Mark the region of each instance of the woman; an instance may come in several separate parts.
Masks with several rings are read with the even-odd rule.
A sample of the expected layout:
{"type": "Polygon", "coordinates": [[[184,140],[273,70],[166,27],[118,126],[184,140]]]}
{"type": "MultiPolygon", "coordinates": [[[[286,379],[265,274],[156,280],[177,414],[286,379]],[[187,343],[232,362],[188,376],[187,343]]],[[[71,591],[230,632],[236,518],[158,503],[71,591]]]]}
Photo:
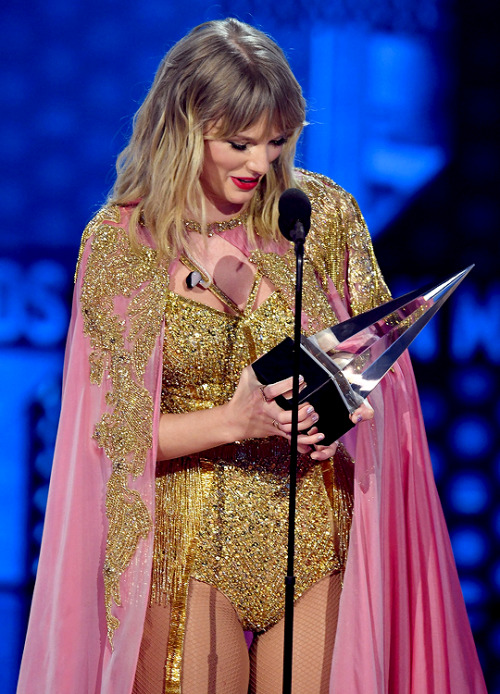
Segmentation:
{"type": "MultiPolygon", "coordinates": [[[[19,692],[90,692],[268,694],[280,691],[290,417],[273,399],[291,388],[289,380],[261,388],[249,364],[293,330],[293,251],[277,232],[277,199],[286,188],[299,185],[310,197],[314,214],[306,249],[302,327],[309,334],[387,300],[389,295],[378,268],[364,223],[353,199],[328,179],[293,168],[294,148],[305,118],[302,94],[280,49],[264,34],[231,18],[198,26],[167,54],[134,124],[131,141],[119,159],[117,180],[109,203],[87,227],[82,241],[66,358],[62,411],[38,578],[19,687],[19,692]],[[249,650],[243,631],[253,633],[249,650]]],[[[323,446],[315,412],[307,403],[299,409],[299,461],[293,685],[296,692],[481,692],[485,691],[432,478],[415,388],[407,357],[402,358],[371,398],[376,418],[368,404],[354,414],[358,426],[337,445],[323,446]],[[354,517],[346,566],[355,474],[354,517]]]]}

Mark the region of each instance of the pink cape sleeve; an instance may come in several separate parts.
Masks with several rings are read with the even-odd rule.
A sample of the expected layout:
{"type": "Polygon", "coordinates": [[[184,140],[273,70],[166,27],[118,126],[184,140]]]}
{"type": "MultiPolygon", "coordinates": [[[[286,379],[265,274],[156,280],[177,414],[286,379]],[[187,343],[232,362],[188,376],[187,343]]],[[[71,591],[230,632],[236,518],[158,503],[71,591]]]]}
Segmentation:
{"type": "Polygon", "coordinates": [[[461,591],[447,530],[434,480],[417,391],[409,358],[406,352],[372,393],[369,399],[375,411],[374,421],[360,424],[342,439],[355,461],[355,502],[344,586],[341,601],[331,677],[330,694],[484,694],[486,690],[461,591]]]}
{"type": "MultiPolygon", "coordinates": [[[[113,605],[113,613],[121,622],[115,632],[113,650],[108,639],[105,606],[103,567],[108,527],[106,512],[106,485],[111,473],[111,463],[93,438],[95,425],[109,408],[105,400],[105,388],[90,384],[89,354],[91,350],[89,338],[85,335],[79,299],[90,243],[87,243],[82,259],[81,268],[75,290],[66,350],[61,413],[47,507],[42,546],[25,647],[18,685],[18,694],[128,694],[132,687],[141,639],[151,571],[152,538],[141,539],[131,562],[120,581],[121,606],[113,605]]],[[[158,334],[144,377],[144,384],[151,394],[155,404],[153,438],[155,443],[161,373],[161,334],[158,334]]],[[[154,509],[154,476],[156,453],[154,444],[147,456],[144,474],[130,481],[130,489],[138,490],[152,517],[154,509]]]]}

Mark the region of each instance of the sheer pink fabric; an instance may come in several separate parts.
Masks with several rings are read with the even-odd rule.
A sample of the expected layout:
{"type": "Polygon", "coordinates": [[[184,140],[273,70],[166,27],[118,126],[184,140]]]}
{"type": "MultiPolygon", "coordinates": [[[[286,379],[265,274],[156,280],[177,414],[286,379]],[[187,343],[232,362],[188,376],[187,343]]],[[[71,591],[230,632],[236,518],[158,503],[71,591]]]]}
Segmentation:
{"type": "MultiPolygon", "coordinates": [[[[89,384],[89,340],[83,333],[81,310],[78,299],[90,244],[87,245],[75,291],[65,359],[62,406],[39,565],[18,687],[19,694],[91,694],[95,693],[124,694],[131,691],[142,633],[151,572],[152,538],[140,542],[132,563],[124,573],[120,584],[122,605],[112,610],[120,620],[120,627],[115,631],[113,651],[108,641],[104,606],[103,561],[107,532],[105,509],[106,483],[110,475],[110,462],[92,438],[94,427],[108,407],[104,399],[104,388],[89,384]]],[[[162,335],[158,335],[156,347],[146,372],[145,383],[153,395],[157,410],[154,419],[157,424],[161,375],[162,335]]],[[[144,474],[130,483],[132,488],[138,489],[152,514],[154,510],[154,479],[156,451],[151,449],[144,474]]],[[[126,299],[119,299],[124,311],[126,299]]]]}
{"type": "MultiPolygon", "coordinates": [[[[408,353],[405,353],[369,397],[375,412],[374,423],[364,423],[349,432],[342,439],[355,461],[355,501],[344,587],[341,600],[331,679],[331,694],[483,694],[486,690],[467,615],[441,505],[435,484],[417,390],[408,353]]],[[[331,301],[338,316],[343,319],[348,317],[334,287],[330,286],[331,301]]]]}
{"type": "Polygon", "coordinates": [[[471,633],[446,527],[434,482],[416,390],[408,358],[405,354],[370,399],[376,413],[374,425],[360,425],[354,444],[355,433],[345,437],[356,458],[355,479],[355,504],[344,590],[342,595],[331,681],[331,694],[342,694],[347,691],[366,694],[483,693],[486,689],[471,633]]]}
{"type": "MultiPolygon", "coordinates": [[[[346,435],[345,443],[356,461],[355,510],[331,676],[331,694],[482,694],[486,691],[469,626],[441,508],[435,488],[411,365],[406,354],[370,398],[377,415],[373,423],[363,423],[346,435]]],[[[152,534],[140,546],[120,582],[122,603],[112,611],[120,620],[112,650],[107,639],[102,571],[107,529],[105,510],[105,486],[110,474],[110,462],[92,438],[94,427],[107,407],[102,389],[89,383],[89,340],[84,334],[78,298],[89,247],[87,243],[76,288],[65,363],[62,410],[38,574],[17,694],[129,694],[132,688],[148,596],[151,566],[152,534]]],[[[144,380],[155,401],[155,426],[159,417],[162,337],[160,333],[144,380]]],[[[130,484],[141,493],[153,517],[155,453],[151,449],[144,474],[130,484]]],[[[329,299],[341,320],[349,315],[332,284],[329,299]]],[[[116,306],[125,316],[126,298],[117,298],[116,306]]],[[[242,248],[246,246],[235,234],[228,234],[242,248]]]]}

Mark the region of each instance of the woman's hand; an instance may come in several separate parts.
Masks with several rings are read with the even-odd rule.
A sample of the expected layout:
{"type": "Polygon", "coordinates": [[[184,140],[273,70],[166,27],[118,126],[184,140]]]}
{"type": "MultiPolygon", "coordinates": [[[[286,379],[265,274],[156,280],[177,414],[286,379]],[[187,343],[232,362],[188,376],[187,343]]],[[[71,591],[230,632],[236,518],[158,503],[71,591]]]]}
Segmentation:
{"type": "MultiPolygon", "coordinates": [[[[239,383],[231,400],[221,406],[192,412],[180,413],[166,413],[161,415],[158,432],[158,460],[167,460],[190,454],[235,441],[251,438],[264,438],[277,435],[290,440],[292,412],[281,408],[274,400],[279,395],[291,396],[292,378],[264,386],[259,383],[251,366],[243,370],[239,383]]],[[[314,448],[312,455],[313,459],[322,460],[332,456],[336,449],[331,446],[320,446],[324,436],[315,425],[319,417],[308,402],[299,406],[297,450],[301,453],[308,453],[314,448]]],[[[369,405],[364,405],[353,414],[354,421],[371,418],[374,414],[369,405]]]]}
{"type": "MultiPolygon", "coordinates": [[[[278,435],[291,440],[291,431],[292,411],[282,409],[274,400],[279,394],[290,398],[293,379],[289,378],[275,383],[262,386],[251,367],[246,367],[243,371],[237,388],[233,397],[226,406],[230,412],[230,419],[240,432],[234,439],[239,440],[247,438],[262,438],[274,435],[278,435]]],[[[311,457],[316,461],[326,460],[334,455],[337,447],[337,441],[327,446],[320,445],[325,435],[314,425],[318,420],[318,415],[309,403],[303,403],[298,409],[298,429],[297,448],[300,453],[309,453],[313,447],[311,457]]],[[[374,415],[372,407],[366,401],[349,416],[355,424],[372,419],[374,415]]]]}
{"type": "Polygon", "coordinates": [[[373,419],[374,415],[374,411],[370,404],[369,404],[367,400],[364,400],[363,404],[354,411],[350,416],[351,421],[356,424],[357,424],[363,421],[367,421],[373,419]]]}
{"type": "MultiPolygon", "coordinates": [[[[279,395],[290,396],[293,381],[291,377],[275,383],[264,386],[259,382],[252,368],[248,366],[243,370],[240,380],[232,399],[225,405],[228,421],[236,433],[234,440],[240,440],[251,438],[263,438],[275,435],[290,439],[292,411],[281,408],[274,400],[279,395]]],[[[318,420],[318,416],[308,402],[303,404],[299,407],[298,416],[298,432],[310,430],[318,420]]],[[[298,448],[300,452],[306,452],[310,446],[320,442],[324,436],[319,433],[299,433],[298,442],[298,448]]]]}
{"type": "MultiPolygon", "coordinates": [[[[231,442],[251,438],[263,438],[276,435],[290,439],[291,421],[291,412],[283,410],[273,399],[281,394],[288,395],[292,387],[292,378],[263,387],[258,381],[252,368],[247,366],[243,371],[239,383],[231,400],[219,406],[185,413],[165,413],[160,416],[158,432],[158,445],[157,460],[166,460],[192,454],[231,442]]],[[[313,427],[318,418],[312,407],[305,403],[299,407],[299,431],[307,431],[313,427]]],[[[320,442],[323,437],[318,433],[299,434],[299,451],[304,452],[310,450],[310,446],[320,442]]]]}
{"type": "MultiPolygon", "coordinates": [[[[336,441],[326,447],[319,444],[315,444],[313,452],[311,452],[311,458],[318,461],[326,460],[334,456],[337,448],[338,442],[336,441]]],[[[374,417],[374,411],[370,404],[365,400],[363,404],[353,412],[350,416],[351,421],[356,424],[370,420],[374,417]]],[[[313,427],[308,433],[313,434],[318,431],[317,427],[313,427]]]]}

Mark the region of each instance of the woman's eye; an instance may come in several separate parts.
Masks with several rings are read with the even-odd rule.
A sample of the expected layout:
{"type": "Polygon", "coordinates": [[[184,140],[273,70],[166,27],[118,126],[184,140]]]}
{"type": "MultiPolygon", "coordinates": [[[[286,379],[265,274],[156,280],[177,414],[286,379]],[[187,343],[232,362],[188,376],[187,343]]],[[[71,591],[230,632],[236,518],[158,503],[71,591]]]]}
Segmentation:
{"type": "MultiPolygon", "coordinates": [[[[248,147],[248,143],[238,143],[233,141],[229,141],[230,146],[234,149],[238,151],[245,151],[248,147]]],[[[287,141],[287,137],[281,137],[272,140],[268,143],[275,147],[282,147],[287,141]]]]}
{"type": "Polygon", "coordinates": [[[238,151],[245,151],[245,150],[247,146],[246,144],[242,144],[230,141],[229,143],[233,149],[237,150],[238,151]]]}

